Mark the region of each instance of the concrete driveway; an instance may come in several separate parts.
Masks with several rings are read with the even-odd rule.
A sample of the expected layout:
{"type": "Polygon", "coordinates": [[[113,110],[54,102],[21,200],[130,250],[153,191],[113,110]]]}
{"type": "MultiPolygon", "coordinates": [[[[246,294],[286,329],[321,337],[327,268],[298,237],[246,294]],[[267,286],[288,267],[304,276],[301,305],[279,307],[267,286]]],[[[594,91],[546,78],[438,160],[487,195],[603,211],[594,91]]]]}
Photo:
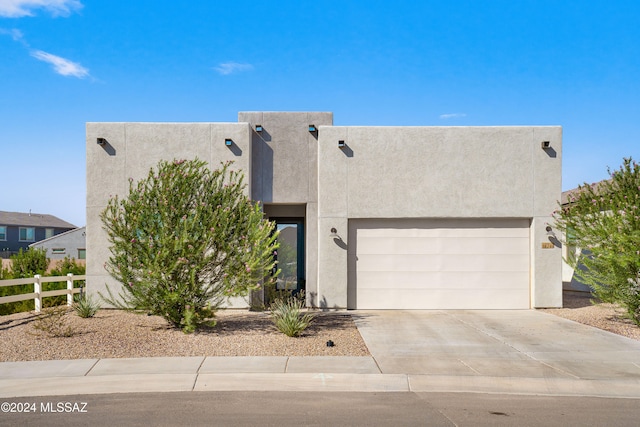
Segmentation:
{"type": "Polygon", "coordinates": [[[477,391],[492,391],[494,385],[506,389],[519,389],[524,392],[550,392],[554,389],[570,389],[578,384],[589,389],[589,394],[604,394],[604,387],[614,382],[623,390],[632,391],[634,395],[640,392],[640,342],[535,310],[467,310],[449,311],[358,311],[354,318],[359,330],[379,368],[383,374],[408,374],[411,388],[419,389],[421,385],[430,391],[448,391],[452,385],[477,391]]]}

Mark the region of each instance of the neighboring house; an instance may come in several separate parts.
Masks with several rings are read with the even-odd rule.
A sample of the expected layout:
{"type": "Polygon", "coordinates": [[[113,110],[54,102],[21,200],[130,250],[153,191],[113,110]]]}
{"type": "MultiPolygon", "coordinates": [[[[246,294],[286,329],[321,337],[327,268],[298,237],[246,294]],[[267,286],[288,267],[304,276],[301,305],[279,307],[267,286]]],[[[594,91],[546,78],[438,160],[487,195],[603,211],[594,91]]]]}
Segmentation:
{"type": "Polygon", "coordinates": [[[76,228],[77,227],[52,215],[33,213],[24,213],[0,211],[0,257],[4,258],[8,258],[13,254],[18,253],[20,249],[26,250],[31,244],[54,236],[76,228]]]}
{"type": "Polygon", "coordinates": [[[552,242],[546,230],[561,194],[561,153],[562,129],[558,126],[461,127],[411,127],[333,126],[332,112],[240,112],[238,123],[87,123],[87,283],[89,293],[121,287],[103,268],[109,256],[109,243],[99,217],[111,196],[126,196],[130,179],[143,179],[160,160],[201,158],[214,169],[222,162],[234,160],[233,167],[243,170],[247,178],[246,194],[260,202],[266,216],[282,229],[288,252],[277,255],[295,276],[296,284],[287,277],[285,287],[305,290],[308,306],[357,309],[526,309],[562,306],[562,268],[560,247],[552,242]]]}
{"type": "Polygon", "coordinates": [[[30,245],[31,248],[46,249],[47,257],[51,260],[61,260],[66,257],[73,258],[77,260],[82,260],[86,259],[86,227],[81,227],[57,235],[52,237],[30,245]]]}

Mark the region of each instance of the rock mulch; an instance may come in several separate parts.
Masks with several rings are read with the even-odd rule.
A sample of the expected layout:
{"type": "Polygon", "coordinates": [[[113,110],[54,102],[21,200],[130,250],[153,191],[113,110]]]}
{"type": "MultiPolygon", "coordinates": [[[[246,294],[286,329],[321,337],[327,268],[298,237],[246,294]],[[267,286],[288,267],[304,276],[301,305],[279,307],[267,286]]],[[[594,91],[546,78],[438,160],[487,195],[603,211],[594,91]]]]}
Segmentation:
{"type": "Polygon", "coordinates": [[[267,313],[232,310],[220,311],[217,317],[218,323],[215,327],[202,329],[191,335],[170,327],[161,317],[142,315],[124,311],[103,309],[93,318],[84,319],[71,312],[65,316],[75,333],[69,337],[52,337],[33,328],[37,317],[34,313],[22,313],[0,317],[0,361],[25,361],[67,359],[202,356],[368,356],[369,352],[349,314],[342,312],[319,312],[310,327],[298,338],[287,337],[276,329],[267,313]],[[329,340],[334,342],[334,347],[326,347],[329,340]]]}
{"type": "Polygon", "coordinates": [[[568,319],[604,330],[636,340],[640,340],[640,328],[626,318],[624,309],[614,304],[600,303],[593,304],[591,294],[584,292],[579,292],[565,291],[563,294],[563,308],[559,309],[546,309],[540,310],[568,319]]]}

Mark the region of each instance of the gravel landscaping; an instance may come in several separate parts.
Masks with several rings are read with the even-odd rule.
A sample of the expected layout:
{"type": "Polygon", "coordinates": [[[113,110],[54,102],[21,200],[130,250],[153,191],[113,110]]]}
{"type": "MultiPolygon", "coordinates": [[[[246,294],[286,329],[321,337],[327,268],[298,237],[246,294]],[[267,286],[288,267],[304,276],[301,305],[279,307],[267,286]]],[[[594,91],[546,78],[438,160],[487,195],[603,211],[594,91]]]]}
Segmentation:
{"type": "Polygon", "coordinates": [[[93,318],[84,319],[71,312],[65,316],[76,334],[70,337],[50,337],[34,328],[36,317],[34,313],[21,313],[0,317],[0,361],[28,361],[62,359],[156,357],[169,356],[368,356],[369,352],[350,315],[344,312],[319,312],[311,326],[298,338],[287,337],[276,329],[267,313],[242,310],[223,310],[218,313],[218,324],[213,328],[207,328],[190,335],[170,327],[161,317],[142,315],[124,311],[103,309],[93,318]],[[328,340],[332,340],[335,346],[327,347],[328,340]]]}
{"type": "Polygon", "coordinates": [[[539,310],[546,312],[584,324],[588,325],[636,340],[640,340],[640,328],[624,317],[625,310],[615,305],[602,303],[593,304],[590,293],[580,292],[565,291],[563,294],[563,309],[549,309],[539,310]]]}
{"type": "MultiPolygon", "coordinates": [[[[242,310],[224,310],[218,313],[218,325],[189,335],[172,328],[160,317],[143,315],[117,310],[100,310],[94,318],[83,319],[72,313],[65,316],[75,333],[70,337],[52,338],[34,328],[35,313],[22,313],[0,317],[0,361],[23,361],[92,358],[120,358],[176,356],[368,356],[369,352],[348,312],[318,312],[316,319],[300,338],[290,338],[276,330],[267,313],[242,310]],[[336,344],[332,347],[326,347],[329,340],[336,344]]],[[[624,312],[619,308],[610,304],[591,304],[589,294],[573,292],[564,292],[564,308],[540,310],[545,312],[599,328],[640,341],[640,329],[623,317],[624,312]]]]}

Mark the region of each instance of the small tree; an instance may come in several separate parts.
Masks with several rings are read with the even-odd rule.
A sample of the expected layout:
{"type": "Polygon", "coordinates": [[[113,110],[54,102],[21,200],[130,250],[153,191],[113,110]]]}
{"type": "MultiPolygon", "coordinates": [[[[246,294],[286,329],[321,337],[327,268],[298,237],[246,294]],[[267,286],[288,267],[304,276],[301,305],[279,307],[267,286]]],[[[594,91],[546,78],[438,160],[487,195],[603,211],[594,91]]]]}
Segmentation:
{"type": "Polygon", "coordinates": [[[121,308],[143,310],[163,317],[174,326],[183,328],[184,332],[192,332],[199,324],[212,319],[215,312],[228,297],[245,295],[257,288],[274,266],[272,253],[277,247],[273,224],[265,219],[258,205],[252,203],[244,193],[243,174],[229,169],[230,163],[223,164],[221,169],[210,171],[204,162],[196,159],[191,161],[179,160],[159,163],[156,170],[151,169],[147,178],[135,183],[130,179],[129,195],[125,198],[113,197],[109,202],[101,217],[111,245],[111,256],[106,264],[107,271],[124,285],[117,299],[108,289],[108,297],[101,295],[108,303],[121,308]]]}
{"type": "Polygon", "coordinates": [[[640,326],[640,166],[630,158],[626,158],[618,171],[609,172],[611,179],[597,184],[580,186],[570,197],[568,205],[555,212],[555,224],[565,235],[564,243],[582,249],[582,255],[578,257],[569,257],[566,261],[576,269],[575,273],[578,279],[592,288],[595,296],[606,302],[619,303],[626,308],[628,316],[640,326]]]}

